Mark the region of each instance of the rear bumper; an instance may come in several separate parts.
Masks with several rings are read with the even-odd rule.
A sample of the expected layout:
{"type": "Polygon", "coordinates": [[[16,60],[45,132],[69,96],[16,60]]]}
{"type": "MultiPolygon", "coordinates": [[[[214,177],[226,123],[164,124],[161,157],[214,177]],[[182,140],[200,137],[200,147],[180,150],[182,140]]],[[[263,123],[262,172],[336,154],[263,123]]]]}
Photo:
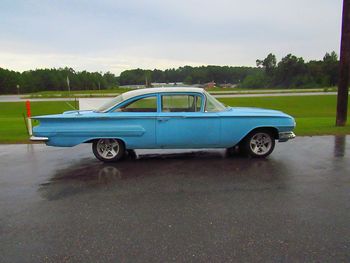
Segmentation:
{"type": "Polygon", "coordinates": [[[39,141],[45,142],[49,140],[47,137],[41,137],[31,136],[30,139],[32,141],[41,142],[39,141]]]}
{"type": "Polygon", "coordinates": [[[279,135],[279,142],[285,142],[291,139],[293,139],[297,136],[292,132],[280,132],[279,135]]]}

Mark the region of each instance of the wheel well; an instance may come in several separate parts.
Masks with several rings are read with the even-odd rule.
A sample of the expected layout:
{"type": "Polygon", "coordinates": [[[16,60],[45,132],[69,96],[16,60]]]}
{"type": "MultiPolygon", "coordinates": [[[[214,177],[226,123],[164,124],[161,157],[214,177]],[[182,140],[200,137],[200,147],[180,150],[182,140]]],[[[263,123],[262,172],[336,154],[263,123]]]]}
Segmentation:
{"type": "Polygon", "coordinates": [[[259,127],[257,128],[256,128],[250,131],[242,140],[243,140],[249,135],[253,132],[260,131],[267,131],[271,133],[273,135],[274,139],[278,139],[279,137],[279,133],[277,128],[271,127],[259,127]]]}
{"type": "MultiPolygon", "coordinates": [[[[83,142],[86,143],[93,143],[93,142],[98,140],[103,138],[94,138],[96,139],[91,139],[87,141],[83,142]]],[[[111,139],[115,139],[121,142],[122,143],[123,143],[125,149],[126,149],[126,145],[124,141],[122,139],[116,138],[109,138],[111,139]]]]}

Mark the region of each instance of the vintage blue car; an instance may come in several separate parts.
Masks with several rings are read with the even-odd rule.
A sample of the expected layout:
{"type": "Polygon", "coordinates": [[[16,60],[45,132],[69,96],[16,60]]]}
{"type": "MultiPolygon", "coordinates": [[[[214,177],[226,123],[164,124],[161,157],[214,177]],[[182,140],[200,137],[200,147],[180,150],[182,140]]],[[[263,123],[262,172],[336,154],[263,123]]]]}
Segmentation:
{"type": "Polygon", "coordinates": [[[293,130],[296,124],[294,118],[279,111],[255,108],[226,107],[203,89],[197,88],[180,87],[178,88],[155,88],[141,89],[130,91],[116,97],[96,110],[84,111],[70,111],[55,115],[37,116],[32,118],[40,122],[33,130],[32,140],[40,140],[45,141],[47,145],[68,147],[77,145],[81,143],[92,143],[92,149],[95,156],[101,161],[108,162],[119,160],[127,150],[138,149],[151,149],[160,148],[164,149],[199,148],[227,148],[232,149],[238,146],[241,152],[252,157],[266,157],[272,152],[275,146],[275,140],[283,142],[295,137],[293,130]]]}

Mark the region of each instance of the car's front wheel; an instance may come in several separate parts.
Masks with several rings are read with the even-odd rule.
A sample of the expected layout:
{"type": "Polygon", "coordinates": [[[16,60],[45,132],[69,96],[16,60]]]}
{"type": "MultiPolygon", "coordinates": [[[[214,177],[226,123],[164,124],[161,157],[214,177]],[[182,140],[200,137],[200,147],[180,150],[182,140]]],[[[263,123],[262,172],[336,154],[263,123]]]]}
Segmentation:
{"type": "Polygon", "coordinates": [[[125,152],[125,148],[123,142],[119,140],[115,139],[98,139],[93,142],[92,147],[93,152],[96,158],[104,162],[113,162],[118,160],[123,157],[123,156],[125,152]]]}
{"type": "Polygon", "coordinates": [[[247,135],[247,136],[242,142],[240,146],[240,148],[243,152],[244,153],[252,157],[260,158],[265,157],[271,154],[274,149],[275,145],[275,139],[271,132],[267,130],[256,130],[247,135]]]}

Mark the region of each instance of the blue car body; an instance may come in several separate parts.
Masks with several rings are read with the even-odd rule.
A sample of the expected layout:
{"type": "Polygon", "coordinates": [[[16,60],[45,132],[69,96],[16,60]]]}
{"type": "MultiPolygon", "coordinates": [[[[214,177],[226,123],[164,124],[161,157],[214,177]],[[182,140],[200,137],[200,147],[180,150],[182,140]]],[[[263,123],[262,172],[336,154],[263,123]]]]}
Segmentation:
{"type": "Polygon", "coordinates": [[[243,108],[218,106],[219,110],[208,110],[210,95],[200,88],[152,88],[129,92],[114,105],[106,108],[102,111],[71,111],[55,115],[37,116],[32,118],[41,122],[39,125],[34,127],[33,132],[34,138],[44,138],[47,145],[69,147],[103,138],[117,139],[123,141],[126,149],[178,148],[227,148],[235,146],[248,134],[253,130],[259,128],[269,128],[277,140],[286,141],[294,136],[292,132],[295,126],[294,118],[280,111],[254,108],[243,108]],[[195,111],[182,111],[177,108],[175,112],[164,110],[163,97],[170,98],[189,98],[197,104],[195,111]],[[120,110],[136,101],[140,101],[150,97],[156,104],[154,111],[137,112],[120,110]],[[171,97],[172,95],[181,97],[171,97]]]}

